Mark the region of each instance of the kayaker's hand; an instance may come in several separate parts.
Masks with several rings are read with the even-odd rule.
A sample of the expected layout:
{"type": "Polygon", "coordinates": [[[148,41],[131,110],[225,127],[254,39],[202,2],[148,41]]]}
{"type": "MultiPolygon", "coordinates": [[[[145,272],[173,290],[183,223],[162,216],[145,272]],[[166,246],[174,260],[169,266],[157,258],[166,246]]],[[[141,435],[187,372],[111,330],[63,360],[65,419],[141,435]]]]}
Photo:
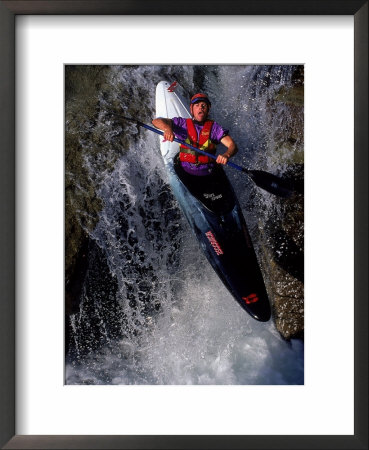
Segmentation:
{"type": "Polygon", "coordinates": [[[174,138],[174,134],[172,130],[171,129],[167,129],[166,131],[165,129],[163,136],[164,136],[164,140],[167,141],[173,142],[174,138]]]}
{"type": "Polygon", "coordinates": [[[223,164],[223,165],[227,164],[228,160],[228,156],[226,155],[218,155],[217,159],[216,160],[217,163],[219,164],[223,164]]]}

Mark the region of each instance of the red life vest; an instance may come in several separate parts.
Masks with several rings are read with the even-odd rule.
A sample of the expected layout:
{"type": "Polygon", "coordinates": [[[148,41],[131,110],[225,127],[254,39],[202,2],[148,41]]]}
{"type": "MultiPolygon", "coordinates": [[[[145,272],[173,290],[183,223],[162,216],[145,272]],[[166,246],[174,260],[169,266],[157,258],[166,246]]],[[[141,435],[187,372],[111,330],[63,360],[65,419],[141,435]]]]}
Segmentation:
{"type": "MultiPolygon", "coordinates": [[[[210,120],[206,121],[198,136],[195,126],[192,119],[186,119],[187,129],[188,136],[185,142],[200,149],[209,153],[215,154],[216,147],[214,143],[211,142],[210,138],[211,130],[214,122],[210,120]]],[[[192,163],[197,164],[207,164],[212,160],[208,156],[202,155],[191,149],[181,144],[180,147],[180,161],[192,163]]]]}

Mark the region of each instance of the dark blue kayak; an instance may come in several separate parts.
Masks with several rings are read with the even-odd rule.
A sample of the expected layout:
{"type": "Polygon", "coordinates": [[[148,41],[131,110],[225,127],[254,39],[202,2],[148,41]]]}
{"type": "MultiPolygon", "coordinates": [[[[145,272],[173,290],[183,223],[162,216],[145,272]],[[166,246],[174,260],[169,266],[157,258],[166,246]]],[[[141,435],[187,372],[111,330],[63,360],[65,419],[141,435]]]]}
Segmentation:
{"type": "MultiPolygon", "coordinates": [[[[173,191],[183,211],[209,262],[230,292],[243,309],[247,311],[254,319],[261,321],[269,321],[271,314],[270,306],[263,279],[240,206],[232,187],[221,166],[216,163],[213,173],[208,176],[196,176],[186,173],[182,168],[178,160],[179,148],[178,143],[165,141],[160,138],[160,149],[169,177],[169,181],[173,191]]],[[[179,87],[178,83],[170,84],[166,81],[160,81],[156,89],[156,117],[170,118],[177,117],[190,118],[190,114],[186,106],[186,102],[175,90],[179,87]]]]}
{"type": "Polygon", "coordinates": [[[232,295],[243,309],[249,313],[254,319],[261,321],[269,321],[271,314],[271,310],[262,275],[239,203],[232,187],[222,167],[216,164],[212,174],[208,176],[196,176],[186,173],[180,165],[178,155],[176,155],[172,163],[167,164],[172,189],[181,207],[209,262],[232,295]]]}

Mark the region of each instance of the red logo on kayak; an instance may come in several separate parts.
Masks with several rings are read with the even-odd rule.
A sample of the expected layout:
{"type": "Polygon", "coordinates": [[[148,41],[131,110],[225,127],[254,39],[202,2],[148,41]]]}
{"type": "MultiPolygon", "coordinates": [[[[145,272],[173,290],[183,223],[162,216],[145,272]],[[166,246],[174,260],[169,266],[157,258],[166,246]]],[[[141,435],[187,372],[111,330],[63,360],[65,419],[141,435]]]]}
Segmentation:
{"type": "Polygon", "coordinates": [[[257,295],[258,294],[252,293],[246,297],[242,297],[243,300],[248,304],[254,303],[260,300],[259,299],[257,295]]]}
{"type": "Polygon", "coordinates": [[[209,231],[206,233],[205,234],[208,239],[214,250],[217,255],[222,255],[223,253],[223,252],[220,246],[215,237],[211,231],[209,231]]]}
{"type": "Polygon", "coordinates": [[[177,83],[175,80],[169,87],[167,90],[170,92],[172,92],[176,89],[177,85],[177,83]]]}

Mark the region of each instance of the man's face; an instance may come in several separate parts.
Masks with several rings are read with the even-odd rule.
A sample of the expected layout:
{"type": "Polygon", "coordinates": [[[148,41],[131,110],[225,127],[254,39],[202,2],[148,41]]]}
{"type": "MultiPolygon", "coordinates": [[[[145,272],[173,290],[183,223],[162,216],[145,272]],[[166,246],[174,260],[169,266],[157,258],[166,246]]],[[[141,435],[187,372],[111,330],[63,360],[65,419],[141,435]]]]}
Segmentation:
{"type": "Polygon", "coordinates": [[[209,105],[205,102],[201,101],[191,105],[191,112],[195,120],[201,122],[205,121],[209,113],[209,105]]]}

